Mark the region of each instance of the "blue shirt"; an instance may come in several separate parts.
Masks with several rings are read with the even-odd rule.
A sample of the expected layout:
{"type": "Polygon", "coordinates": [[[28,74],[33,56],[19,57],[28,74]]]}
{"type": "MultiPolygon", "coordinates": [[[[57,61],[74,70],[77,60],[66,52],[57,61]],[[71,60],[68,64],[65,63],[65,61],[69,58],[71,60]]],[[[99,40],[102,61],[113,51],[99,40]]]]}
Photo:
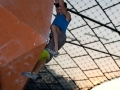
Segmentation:
{"type": "Polygon", "coordinates": [[[54,20],[52,24],[53,24],[57,26],[61,29],[63,33],[66,33],[66,30],[69,24],[70,23],[66,20],[66,16],[64,14],[60,15],[61,14],[57,14],[55,19],[54,20]]]}

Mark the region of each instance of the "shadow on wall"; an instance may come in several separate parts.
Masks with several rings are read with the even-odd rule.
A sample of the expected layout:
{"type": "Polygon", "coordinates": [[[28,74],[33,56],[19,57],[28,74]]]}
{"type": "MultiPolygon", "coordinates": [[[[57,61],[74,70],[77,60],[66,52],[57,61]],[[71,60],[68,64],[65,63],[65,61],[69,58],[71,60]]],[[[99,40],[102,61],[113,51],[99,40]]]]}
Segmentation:
{"type": "Polygon", "coordinates": [[[1,78],[1,69],[0,71],[0,90],[2,90],[2,86],[1,83],[2,85],[1,78]]]}
{"type": "Polygon", "coordinates": [[[39,73],[39,74],[42,78],[43,79],[32,80],[30,79],[25,87],[25,89],[23,90],[81,90],[79,89],[78,88],[74,83],[73,81],[68,78],[66,78],[60,75],[56,74],[54,70],[53,70],[48,67],[46,68],[45,66],[39,73]]]}

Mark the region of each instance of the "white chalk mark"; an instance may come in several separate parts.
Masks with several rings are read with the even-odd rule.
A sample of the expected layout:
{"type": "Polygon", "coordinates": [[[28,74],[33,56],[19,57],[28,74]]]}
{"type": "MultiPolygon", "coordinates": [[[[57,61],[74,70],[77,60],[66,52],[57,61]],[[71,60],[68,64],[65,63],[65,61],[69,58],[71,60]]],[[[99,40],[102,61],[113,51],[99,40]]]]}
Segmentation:
{"type": "Polygon", "coordinates": [[[29,66],[29,63],[23,63],[27,66],[29,66]]]}

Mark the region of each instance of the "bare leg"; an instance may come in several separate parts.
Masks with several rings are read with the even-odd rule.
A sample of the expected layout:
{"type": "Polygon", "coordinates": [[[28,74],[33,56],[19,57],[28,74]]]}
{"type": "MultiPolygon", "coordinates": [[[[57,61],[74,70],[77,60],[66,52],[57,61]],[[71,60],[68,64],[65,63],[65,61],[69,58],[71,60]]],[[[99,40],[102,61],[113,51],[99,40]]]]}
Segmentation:
{"type": "Polygon", "coordinates": [[[51,25],[51,28],[53,36],[55,48],[55,52],[58,53],[58,37],[60,33],[60,31],[58,27],[54,25],[51,25]]]}
{"type": "Polygon", "coordinates": [[[23,76],[29,78],[33,79],[37,79],[38,77],[42,79],[42,78],[38,76],[39,71],[42,69],[45,64],[46,60],[42,60],[44,61],[37,62],[32,72],[26,72],[28,71],[22,72],[22,74],[23,76]]]}
{"type": "Polygon", "coordinates": [[[46,62],[46,60],[42,60],[42,61],[36,63],[36,64],[32,72],[34,74],[38,74],[39,72],[44,66],[46,62]]]}

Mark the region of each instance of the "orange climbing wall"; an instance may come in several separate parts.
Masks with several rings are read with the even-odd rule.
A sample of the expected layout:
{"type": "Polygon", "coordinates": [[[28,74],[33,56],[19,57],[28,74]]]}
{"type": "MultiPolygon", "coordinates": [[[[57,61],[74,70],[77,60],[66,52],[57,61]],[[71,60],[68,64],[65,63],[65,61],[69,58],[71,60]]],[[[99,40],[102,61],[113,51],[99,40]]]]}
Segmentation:
{"type": "Polygon", "coordinates": [[[20,74],[24,71],[32,71],[32,70],[34,67],[40,54],[44,48],[46,44],[46,40],[48,37],[49,32],[50,28],[52,14],[53,4],[54,0],[0,0],[0,90],[22,90],[24,86],[27,81],[27,78],[24,77],[20,74]]]}

